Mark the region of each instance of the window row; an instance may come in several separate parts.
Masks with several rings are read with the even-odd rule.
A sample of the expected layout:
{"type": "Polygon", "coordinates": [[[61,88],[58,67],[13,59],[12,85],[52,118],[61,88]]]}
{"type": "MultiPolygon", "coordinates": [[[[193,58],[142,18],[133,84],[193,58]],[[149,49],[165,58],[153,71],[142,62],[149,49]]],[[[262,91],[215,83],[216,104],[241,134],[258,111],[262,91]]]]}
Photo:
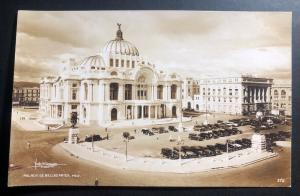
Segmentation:
{"type": "Polygon", "coordinates": [[[135,68],[135,61],[126,60],[126,61],[122,59],[121,62],[119,59],[115,59],[115,60],[111,58],[110,61],[110,67],[124,67],[131,68],[135,68]]]}

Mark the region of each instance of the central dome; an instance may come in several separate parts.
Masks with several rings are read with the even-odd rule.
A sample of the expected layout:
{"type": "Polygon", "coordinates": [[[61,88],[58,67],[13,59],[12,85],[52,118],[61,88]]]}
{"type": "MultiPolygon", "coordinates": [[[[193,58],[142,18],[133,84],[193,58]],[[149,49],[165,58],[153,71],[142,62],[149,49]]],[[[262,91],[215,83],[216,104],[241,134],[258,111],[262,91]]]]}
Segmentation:
{"type": "Polygon", "coordinates": [[[123,39],[123,34],[121,30],[121,24],[118,24],[118,30],[116,34],[116,38],[114,40],[110,40],[110,41],[106,43],[103,49],[103,54],[113,55],[117,54],[118,55],[124,55],[135,56],[139,56],[139,53],[137,48],[131,43],[123,39]]]}

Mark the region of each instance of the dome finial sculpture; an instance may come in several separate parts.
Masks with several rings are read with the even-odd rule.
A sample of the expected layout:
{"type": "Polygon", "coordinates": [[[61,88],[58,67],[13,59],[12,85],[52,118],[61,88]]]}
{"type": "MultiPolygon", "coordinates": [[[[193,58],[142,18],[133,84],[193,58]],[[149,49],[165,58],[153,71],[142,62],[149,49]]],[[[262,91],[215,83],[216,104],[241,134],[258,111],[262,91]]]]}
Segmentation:
{"type": "Polygon", "coordinates": [[[118,29],[116,37],[117,40],[123,40],[123,37],[121,29],[121,24],[119,23],[117,23],[118,27],[118,29]]]}

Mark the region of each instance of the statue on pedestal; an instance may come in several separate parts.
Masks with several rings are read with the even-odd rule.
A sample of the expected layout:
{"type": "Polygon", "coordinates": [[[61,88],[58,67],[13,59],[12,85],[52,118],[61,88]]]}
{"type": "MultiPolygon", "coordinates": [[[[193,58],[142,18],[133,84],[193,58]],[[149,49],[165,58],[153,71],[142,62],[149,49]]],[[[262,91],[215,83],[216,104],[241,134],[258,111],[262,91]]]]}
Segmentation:
{"type": "Polygon", "coordinates": [[[69,144],[77,144],[79,140],[78,133],[79,135],[79,130],[76,126],[78,120],[77,113],[78,112],[72,112],[71,114],[71,118],[70,120],[72,125],[71,126],[69,130],[69,134],[68,141],[69,144]]]}
{"type": "Polygon", "coordinates": [[[77,128],[74,126],[76,126],[78,118],[77,116],[77,112],[72,112],[71,115],[71,120],[70,120],[72,125],[70,126],[73,128],[77,128]]]}

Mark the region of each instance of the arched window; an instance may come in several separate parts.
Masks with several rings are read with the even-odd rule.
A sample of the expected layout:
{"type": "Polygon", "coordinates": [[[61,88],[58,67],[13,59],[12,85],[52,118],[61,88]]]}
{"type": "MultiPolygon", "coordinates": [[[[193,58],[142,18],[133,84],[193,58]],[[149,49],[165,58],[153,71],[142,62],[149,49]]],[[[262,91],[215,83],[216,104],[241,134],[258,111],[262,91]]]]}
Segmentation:
{"type": "Polygon", "coordinates": [[[117,120],[117,109],[115,108],[114,107],[111,111],[111,121],[113,121],[117,120]]]}
{"type": "Polygon", "coordinates": [[[130,104],[128,107],[127,105],[126,118],[128,119],[132,119],[132,107],[130,104]]]}
{"type": "Polygon", "coordinates": [[[172,109],[172,117],[175,118],[177,117],[176,108],[176,106],[173,106],[172,109]]]}
{"type": "Polygon", "coordinates": [[[174,85],[174,83],[171,87],[171,99],[176,99],[177,89],[177,85],[174,85]]]}
{"type": "Polygon", "coordinates": [[[286,91],[285,90],[281,90],[281,98],[284,99],[286,98],[286,91]]]}
{"type": "Polygon", "coordinates": [[[163,85],[158,85],[157,88],[157,99],[163,99],[163,85]]]}
{"type": "Polygon", "coordinates": [[[117,83],[111,83],[110,86],[110,100],[118,100],[118,92],[119,84],[117,83]]]}
{"type": "Polygon", "coordinates": [[[132,100],[132,84],[125,84],[125,100],[132,100]]]}
{"type": "Polygon", "coordinates": [[[138,82],[137,85],[137,96],[138,100],[147,100],[147,93],[148,85],[147,85],[145,80],[146,80],[144,76],[140,76],[137,81],[138,82]]]}
{"type": "Polygon", "coordinates": [[[188,102],[187,106],[189,110],[190,108],[191,110],[191,102],[188,102]]]}
{"type": "Polygon", "coordinates": [[[274,99],[278,99],[278,91],[276,90],[274,90],[274,99]]]}
{"type": "Polygon", "coordinates": [[[111,74],[111,76],[117,76],[117,72],[116,71],[112,71],[111,74]]]}

